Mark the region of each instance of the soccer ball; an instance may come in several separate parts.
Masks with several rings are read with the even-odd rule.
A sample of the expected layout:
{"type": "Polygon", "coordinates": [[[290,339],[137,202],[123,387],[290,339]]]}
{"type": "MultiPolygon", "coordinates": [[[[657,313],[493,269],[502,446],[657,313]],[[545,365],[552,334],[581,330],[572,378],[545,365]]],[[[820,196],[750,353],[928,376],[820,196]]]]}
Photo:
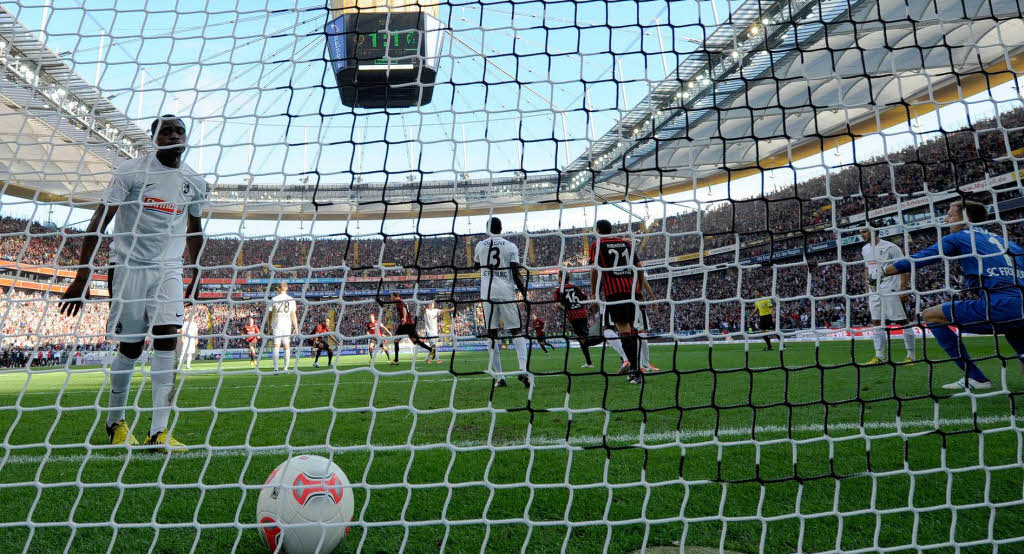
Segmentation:
{"type": "Polygon", "coordinates": [[[354,511],[353,492],[348,478],[339,467],[323,456],[303,455],[288,459],[271,472],[260,493],[257,506],[257,520],[261,537],[270,552],[296,554],[334,551],[345,537],[354,511]]]}

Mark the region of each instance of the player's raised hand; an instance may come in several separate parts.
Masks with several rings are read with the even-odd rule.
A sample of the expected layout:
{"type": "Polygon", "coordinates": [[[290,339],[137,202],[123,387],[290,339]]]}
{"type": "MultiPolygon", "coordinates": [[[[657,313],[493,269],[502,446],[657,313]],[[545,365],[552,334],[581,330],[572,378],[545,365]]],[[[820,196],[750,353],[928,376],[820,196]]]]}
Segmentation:
{"type": "Polygon", "coordinates": [[[62,296],[60,307],[60,313],[66,316],[72,317],[78,315],[82,308],[84,301],[91,298],[90,292],[88,288],[88,278],[83,279],[77,276],[67,288],[62,296]]]}

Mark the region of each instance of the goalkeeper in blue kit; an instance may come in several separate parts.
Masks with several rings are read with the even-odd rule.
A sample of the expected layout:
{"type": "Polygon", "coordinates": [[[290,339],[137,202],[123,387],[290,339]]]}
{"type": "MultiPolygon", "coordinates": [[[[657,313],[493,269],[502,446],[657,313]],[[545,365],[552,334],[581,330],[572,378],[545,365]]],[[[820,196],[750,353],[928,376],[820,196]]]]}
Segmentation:
{"type": "Polygon", "coordinates": [[[930,307],[922,312],[923,321],[941,347],[966,374],[963,378],[942,387],[948,390],[982,390],[992,388],[992,383],[972,360],[963,343],[948,325],[956,325],[961,332],[993,334],[1003,334],[1015,351],[1024,372],[1024,297],[1024,250],[1017,244],[982,228],[988,213],[984,205],[976,202],[962,201],[951,204],[945,218],[951,232],[935,244],[909,257],[878,268],[873,278],[910,272],[915,268],[931,265],[950,257],[959,261],[966,286],[977,293],[978,299],[954,300],[930,307]]]}

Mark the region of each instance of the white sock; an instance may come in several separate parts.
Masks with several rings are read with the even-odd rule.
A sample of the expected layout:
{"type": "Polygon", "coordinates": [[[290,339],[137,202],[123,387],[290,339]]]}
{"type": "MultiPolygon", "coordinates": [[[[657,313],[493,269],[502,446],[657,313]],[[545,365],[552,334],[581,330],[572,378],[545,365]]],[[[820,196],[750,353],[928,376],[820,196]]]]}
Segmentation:
{"type": "Polygon", "coordinates": [[[496,340],[492,340],[489,347],[490,353],[490,371],[499,376],[500,379],[503,379],[503,373],[500,352],[500,346],[496,340]]]}
{"type": "Polygon", "coordinates": [[[641,342],[640,359],[640,365],[643,367],[650,367],[649,341],[644,337],[638,336],[641,342]]]}
{"type": "Polygon", "coordinates": [[[285,350],[285,362],[284,364],[285,370],[289,370],[290,368],[291,351],[289,347],[287,347],[283,350],[285,350]]]}
{"type": "Polygon", "coordinates": [[[108,403],[109,410],[105,421],[108,426],[124,419],[125,407],[130,390],[130,386],[136,360],[128,358],[118,352],[111,364],[109,371],[109,377],[111,382],[108,403]]]}
{"type": "Polygon", "coordinates": [[[273,347],[272,354],[274,370],[276,373],[279,369],[280,346],[276,345],[273,347]]]}
{"type": "Polygon", "coordinates": [[[912,360],[916,360],[916,335],[913,327],[908,327],[903,330],[903,338],[908,358],[912,360]]]}
{"type": "Polygon", "coordinates": [[[150,360],[150,378],[152,389],[153,416],[149,435],[152,436],[167,429],[171,408],[175,370],[175,357],[173,351],[153,351],[150,360]]]}
{"type": "Polygon", "coordinates": [[[628,360],[617,334],[610,329],[604,329],[603,334],[609,347],[610,347],[620,356],[622,363],[628,360]]]}
{"type": "Polygon", "coordinates": [[[512,342],[517,354],[519,369],[520,373],[527,373],[527,364],[529,348],[529,343],[525,337],[517,336],[512,339],[512,342]]]}
{"type": "Polygon", "coordinates": [[[886,351],[887,333],[884,327],[876,327],[873,333],[873,339],[875,352],[878,359],[886,359],[885,355],[886,351]]]}

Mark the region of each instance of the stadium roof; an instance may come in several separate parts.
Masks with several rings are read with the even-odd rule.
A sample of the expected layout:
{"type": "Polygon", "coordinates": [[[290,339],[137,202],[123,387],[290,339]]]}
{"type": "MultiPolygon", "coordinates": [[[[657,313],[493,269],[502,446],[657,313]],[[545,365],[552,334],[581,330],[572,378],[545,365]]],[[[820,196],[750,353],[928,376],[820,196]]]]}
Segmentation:
{"type": "MultiPolygon", "coordinates": [[[[788,164],[929,112],[1015,78],[1024,68],[1024,22],[1015,0],[966,0],[939,6],[931,0],[808,0],[778,1],[748,0],[665,80],[563,172],[467,181],[399,181],[387,183],[309,186],[289,189],[294,212],[314,198],[321,204],[319,216],[358,210],[352,217],[380,217],[386,208],[391,217],[443,215],[466,214],[523,210],[524,202],[534,209],[575,206],[625,198],[638,199],[707,186],[788,164]]],[[[275,188],[217,186],[217,195],[252,216],[267,204],[275,215],[281,208],[275,201],[275,188]]]]}
{"type": "Polygon", "coordinates": [[[751,0],[739,7],[730,20],[707,40],[705,51],[693,54],[677,68],[678,80],[665,82],[569,168],[578,180],[593,180],[596,190],[621,198],[627,186],[638,195],[675,192],[719,183],[771,168],[777,168],[927,113],[1017,77],[1024,69],[1024,21],[1016,0],[969,0],[937,3],[930,0],[798,0],[791,2],[762,2],[751,0]]]}
{"type": "MultiPolygon", "coordinates": [[[[210,187],[215,217],[308,218],[315,210],[318,218],[427,217],[524,210],[584,205],[626,197],[641,198],[715,184],[790,163],[968,97],[1016,77],[1024,65],[1024,23],[1015,0],[968,0],[940,3],[929,0],[747,0],[643,100],[561,173],[507,174],[489,179],[420,181],[398,175],[393,182],[309,183],[301,186],[214,183],[210,187]]],[[[149,134],[140,129],[0,5],[0,37],[6,62],[0,74],[0,115],[5,123],[0,151],[6,193],[55,201],[94,202],[120,160],[149,150],[149,134]]]]}
{"type": "Polygon", "coordinates": [[[111,171],[123,160],[148,150],[150,146],[149,134],[136,126],[92,85],[86,82],[57,54],[49,49],[4,6],[0,6],[0,49],[3,64],[0,76],[0,178],[5,186],[4,193],[55,202],[70,197],[93,201],[109,180],[111,171]]]}

